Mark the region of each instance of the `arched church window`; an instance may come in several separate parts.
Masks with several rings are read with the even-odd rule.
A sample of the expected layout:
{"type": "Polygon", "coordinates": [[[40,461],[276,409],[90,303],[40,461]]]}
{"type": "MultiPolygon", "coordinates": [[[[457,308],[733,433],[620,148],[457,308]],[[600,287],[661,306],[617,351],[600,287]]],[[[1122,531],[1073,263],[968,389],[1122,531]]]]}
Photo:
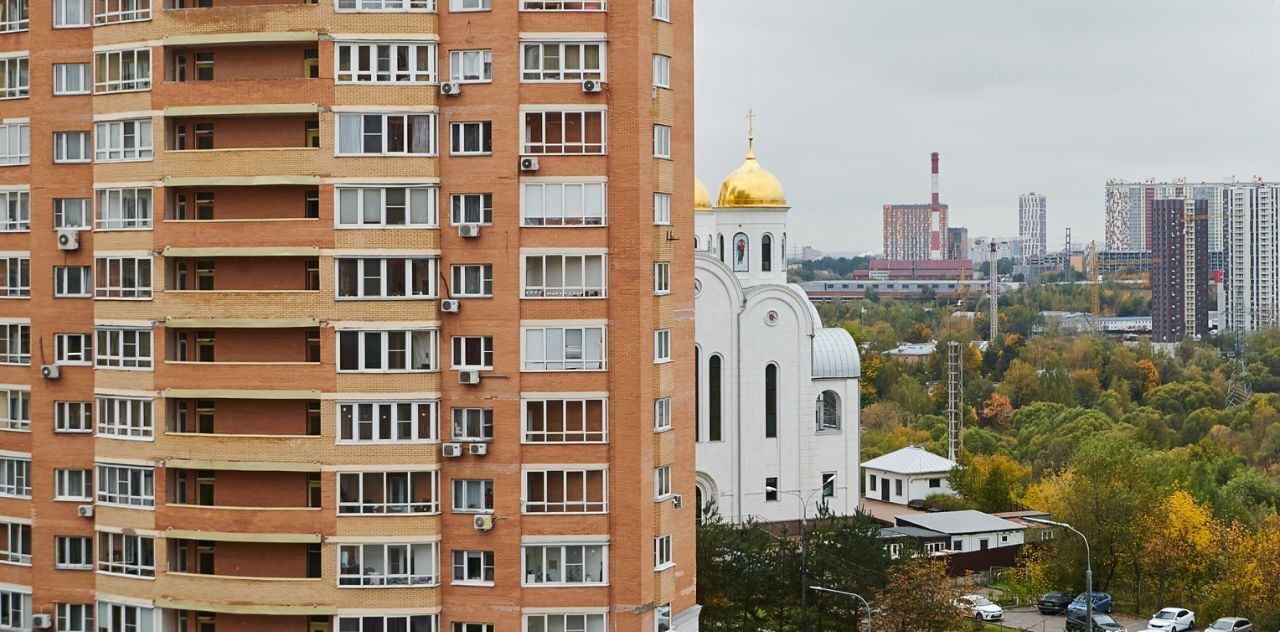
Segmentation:
{"type": "Polygon", "coordinates": [[[722,369],[723,361],[721,355],[715,354],[710,357],[708,370],[709,388],[708,395],[709,399],[708,416],[708,441],[719,441],[723,440],[722,431],[722,407],[723,403],[722,386],[722,369]]]}
{"type": "Polygon", "coordinates": [[[766,438],[777,438],[778,402],[778,365],[771,363],[765,366],[765,389],[764,393],[765,403],[764,417],[766,438]]]}
{"type": "Polygon", "coordinates": [[[840,398],[836,392],[827,390],[821,393],[817,398],[815,414],[817,431],[824,431],[839,430],[841,426],[840,411],[840,398]]]}
{"type": "Polygon", "coordinates": [[[761,242],[760,246],[761,252],[761,270],[769,273],[772,269],[772,236],[766,233],[761,238],[761,242]]]}
{"type": "Polygon", "coordinates": [[[725,246],[723,233],[718,236],[718,246],[719,258],[723,264],[725,261],[725,246]]]}
{"type": "Polygon", "coordinates": [[[738,233],[734,235],[732,243],[732,267],[735,272],[745,272],[749,271],[749,241],[745,233],[738,233]]]}

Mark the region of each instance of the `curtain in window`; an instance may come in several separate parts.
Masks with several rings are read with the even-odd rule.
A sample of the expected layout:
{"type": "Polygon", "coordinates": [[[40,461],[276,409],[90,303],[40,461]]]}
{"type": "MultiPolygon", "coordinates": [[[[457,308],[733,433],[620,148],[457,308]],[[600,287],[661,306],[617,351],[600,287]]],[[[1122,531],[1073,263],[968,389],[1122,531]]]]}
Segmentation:
{"type": "Polygon", "coordinates": [[[362,128],[360,115],[339,115],[339,154],[357,154],[362,153],[362,128]]]}

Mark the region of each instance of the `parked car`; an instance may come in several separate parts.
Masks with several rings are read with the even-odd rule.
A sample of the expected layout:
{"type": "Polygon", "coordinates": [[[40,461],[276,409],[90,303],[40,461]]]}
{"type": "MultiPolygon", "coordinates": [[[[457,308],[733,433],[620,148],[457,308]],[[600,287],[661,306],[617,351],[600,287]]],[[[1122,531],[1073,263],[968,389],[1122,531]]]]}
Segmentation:
{"type": "Polygon", "coordinates": [[[1157,612],[1148,623],[1148,628],[1155,630],[1163,630],[1173,632],[1184,632],[1195,627],[1195,616],[1193,612],[1184,608],[1166,607],[1157,612]]]}
{"type": "Polygon", "coordinates": [[[1065,627],[1066,632],[1127,632],[1127,629],[1108,614],[1093,614],[1093,626],[1086,626],[1086,612],[1069,612],[1065,627]]]}
{"type": "MultiPolygon", "coordinates": [[[[1094,613],[1109,613],[1112,607],[1112,598],[1108,593],[1095,591],[1093,594],[1092,607],[1094,613]]],[[[1081,593],[1072,602],[1068,607],[1068,614],[1078,612],[1082,613],[1086,611],[1086,593],[1081,593]]]]}
{"type": "Polygon", "coordinates": [[[1217,620],[1207,628],[1205,632],[1253,632],[1254,628],[1250,620],[1244,618],[1232,617],[1225,617],[1217,620]]]}
{"type": "Polygon", "coordinates": [[[965,595],[954,600],[953,605],[965,612],[969,616],[981,621],[997,621],[1003,618],[1003,609],[982,595],[965,595]]]}
{"type": "Polygon", "coordinates": [[[1043,595],[1038,601],[1037,605],[1038,609],[1041,614],[1060,614],[1065,612],[1074,599],[1073,594],[1063,591],[1054,591],[1043,595]]]}

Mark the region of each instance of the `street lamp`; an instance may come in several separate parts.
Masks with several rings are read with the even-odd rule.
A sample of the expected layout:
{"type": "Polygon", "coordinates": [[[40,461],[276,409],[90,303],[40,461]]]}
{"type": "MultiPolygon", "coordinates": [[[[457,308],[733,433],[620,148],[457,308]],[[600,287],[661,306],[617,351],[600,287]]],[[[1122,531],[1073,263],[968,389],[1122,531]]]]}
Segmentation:
{"type": "Polygon", "coordinates": [[[801,542],[802,548],[801,571],[802,588],[801,599],[801,632],[808,632],[807,601],[807,591],[803,588],[807,583],[808,546],[807,529],[807,507],[809,502],[816,494],[821,492],[822,488],[810,490],[808,494],[800,490],[781,490],[771,486],[766,486],[765,491],[769,493],[780,493],[796,496],[801,502],[802,513],[801,522],[801,542]]]}
{"type": "Polygon", "coordinates": [[[1092,600],[1093,596],[1092,583],[1091,553],[1087,537],[1083,533],[1066,523],[1043,519],[1026,517],[1025,520],[1036,523],[1064,528],[1080,536],[1084,543],[1086,550],[1086,613],[1087,629],[1092,630],[1094,625],[1093,616],[1092,600]]]}
{"type": "Polygon", "coordinates": [[[868,602],[861,596],[851,592],[842,591],[819,586],[809,586],[809,589],[817,591],[830,593],[853,597],[860,600],[867,611],[867,632],[872,632],[872,612],[868,602]]]}

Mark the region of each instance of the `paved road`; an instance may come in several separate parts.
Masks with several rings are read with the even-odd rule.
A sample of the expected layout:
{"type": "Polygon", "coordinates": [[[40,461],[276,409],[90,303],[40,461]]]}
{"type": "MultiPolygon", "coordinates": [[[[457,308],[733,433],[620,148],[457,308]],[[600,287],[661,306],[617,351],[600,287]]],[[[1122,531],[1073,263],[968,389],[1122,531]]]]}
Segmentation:
{"type": "MultiPolygon", "coordinates": [[[[1065,627],[1065,615],[1042,615],[1033,607],[1028,608],[1006,609],[1003,625],[1033,632],[1062,632],[1065,627]]],[[[1119,615],[1112,615],[1131,632],[1145,629],[1146,619],[1140,619],[1119,615]]]]}

